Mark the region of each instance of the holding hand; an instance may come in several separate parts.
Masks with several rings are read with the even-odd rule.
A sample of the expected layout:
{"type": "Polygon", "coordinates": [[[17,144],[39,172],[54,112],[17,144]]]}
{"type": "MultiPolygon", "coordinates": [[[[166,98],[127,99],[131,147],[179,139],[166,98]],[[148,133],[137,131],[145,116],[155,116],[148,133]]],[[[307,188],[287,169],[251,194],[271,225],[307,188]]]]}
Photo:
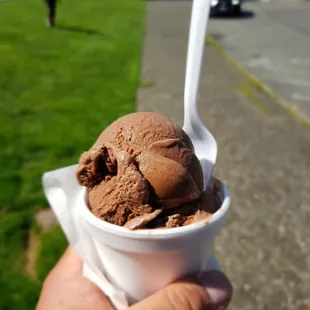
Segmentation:
{"type": "MultiPolygon", "coordinates": [[[[82,262],[72,248],[69,246],[66,252],[45,280],[37,307],[37,310],[110,310],[114,309],[107,298],[97,286],[82,276],[82,262]]],[[[142,301],[130,307],[131,310],[226,310],[232,295],[232,288],[231,284],[225,275],[219,271],[207,271],[201,276],[200,283],[192,279],[186,279],[169,285],[163,289],[142,301]]]]}

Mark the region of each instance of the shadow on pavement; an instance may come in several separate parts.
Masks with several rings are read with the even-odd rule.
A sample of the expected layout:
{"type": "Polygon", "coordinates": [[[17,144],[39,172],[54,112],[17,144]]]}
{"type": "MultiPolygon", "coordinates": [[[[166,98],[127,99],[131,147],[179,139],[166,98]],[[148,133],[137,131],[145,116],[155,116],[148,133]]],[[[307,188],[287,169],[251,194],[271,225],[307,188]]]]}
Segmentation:
{"type": "Polygon", "coordinates": [[[95,35],[104,37],[105,35],[102,33],[96,30],[85,28],[77,26],[70,26],[62,25],[58,25],[54,28],[56,29],[69,32],[81,33],[89,35],[95,35]]]}
{"type": "Polygon", "coordinates": [[[224,13],[217,13],[216,15],[212,15],[211,18],[214,19],[251,19],[255,17],[255,13],[252,11],[247,10],[243,10],[240,14],[224,13]]]}
{"type": "MultiPolygon", "coordinates": [[[[215,15],[211,15],[211,18],[218,19],[250,19],[255,17],[255,13],[252,11],[247,10],[243,10],[239,13],[241,14],[234,14],[229,12],[221,13],[216,13],[215,15]]],[[[150,2],[192,2],[192,0],[147,0],[150,2]]],[[[261,0],[244,0],[244,2],[252,2],[259,1],[261,0]]]]}

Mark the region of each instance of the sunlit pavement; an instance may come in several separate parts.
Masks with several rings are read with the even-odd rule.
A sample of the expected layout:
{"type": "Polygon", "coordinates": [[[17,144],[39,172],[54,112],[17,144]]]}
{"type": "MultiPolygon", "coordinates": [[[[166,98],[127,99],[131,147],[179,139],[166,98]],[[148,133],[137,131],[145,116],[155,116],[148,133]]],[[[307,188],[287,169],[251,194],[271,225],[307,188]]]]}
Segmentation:
{"type": "MultiPolygon", "coordinates": [[[[221,266],[231,279],[234,286],[234,297],[230,310],[310,310],[310,237],[310,211],[310,184],[309,179],[310,155],[310,131],[294,120],[284,109],[270,101],[268,97],[251,89],[242,76],[212,47],[208,47],[205,54],[200,93],[200,112],[202,118],[217,139],[219,150],[215,175],[227,184],[232,197],[232,209],[227,224],[216,241],[216,254],[221,266]]],[[[183,98],[184,72],[190,10],[190,2],[185,0],[158,0],[148,2],[148,19],[142,70],[142,87],[138,93],[138,110],[160,112],[181,124],[183,116],[183,98]]]]}
{"type": "Polygon", "coordinates": [[[262,81],[273,89],[275,93],[283,99],[297,111],[304,112],[310,119],[310,2],[294,0],[264,0],[260,1],[250,1],[244,3],[242,16],[238,18],[236,17],[223,16],[212,19],[209,29],[209,33],[214,35],[217,40],[225,47],[234,58],[253,73],[262,81]]]}

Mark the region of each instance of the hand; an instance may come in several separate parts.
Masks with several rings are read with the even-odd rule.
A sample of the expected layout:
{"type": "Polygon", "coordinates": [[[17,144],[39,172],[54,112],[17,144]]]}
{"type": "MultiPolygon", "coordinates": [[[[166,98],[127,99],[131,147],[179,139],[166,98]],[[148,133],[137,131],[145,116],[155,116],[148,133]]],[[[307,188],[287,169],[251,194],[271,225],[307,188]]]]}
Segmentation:
{"type": "MultiPolygon", "coordinates": [[[[72,248],[69,246],[66,252],[45,280],[36,310],[110,310],[114,309],[107,298],[97,286],[82,276],[82,263],[72,248]]],[[[200,280],[201,284],[192,279],[186,279],[169,285],[160,291],[140,302],[130,307],[129,310],[212,310],[225,310],[229,304],[232,294],[232,287],[229,281],[224,274],[218,271],[209,271],[204,273],[200,280]]]]}

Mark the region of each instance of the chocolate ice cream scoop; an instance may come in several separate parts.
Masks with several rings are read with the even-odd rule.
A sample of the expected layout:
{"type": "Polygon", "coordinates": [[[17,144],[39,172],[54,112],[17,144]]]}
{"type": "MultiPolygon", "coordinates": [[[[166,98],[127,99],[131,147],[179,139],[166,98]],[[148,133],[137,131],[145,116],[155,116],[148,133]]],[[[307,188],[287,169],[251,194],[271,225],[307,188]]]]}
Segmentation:
{"type": "MultiPolygon", "coordinates": [[[[146,227],[160,218],[164,214],[167,223],[171,224],[164,210],[175,208],[179,208],[200,198],[203,190],[203,178],[201,165],[194,152],[193,146],[189,138],[181,128],[157,113],[137,112],[120,118],[104,130],[90,150],[82,154],[77,174],[80,184],[88,187],[88,202],[90,210],[98,217],[113,224],[122,225],[132,229],[146,227]]],[[[194,216],[201,208],[194,208],[190,216],[194,216]]],[[[166,226],[161,222],[160,226],[166,226]]]]}

